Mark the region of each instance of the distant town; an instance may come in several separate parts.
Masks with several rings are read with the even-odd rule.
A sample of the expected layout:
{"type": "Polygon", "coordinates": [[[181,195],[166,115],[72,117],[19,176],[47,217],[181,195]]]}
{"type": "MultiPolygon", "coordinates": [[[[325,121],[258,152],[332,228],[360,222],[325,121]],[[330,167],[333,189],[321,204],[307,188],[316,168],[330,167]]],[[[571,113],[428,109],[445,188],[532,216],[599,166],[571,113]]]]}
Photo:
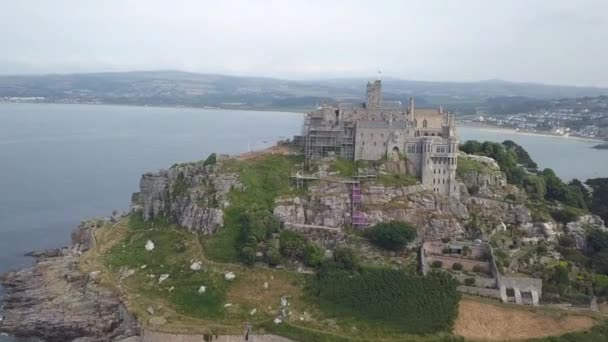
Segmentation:
{"type": "Polygon", "coordinates": [[[530,108],[511,113],[504,113],[496,114],[483,109],[477,111],[477,115],[466,121],[474,123],[514,129],[518,131],[536,133],[599,139],[608,139],[608,96],[592,97],[548,101],[543,105],[529,103],[530,108]]]}

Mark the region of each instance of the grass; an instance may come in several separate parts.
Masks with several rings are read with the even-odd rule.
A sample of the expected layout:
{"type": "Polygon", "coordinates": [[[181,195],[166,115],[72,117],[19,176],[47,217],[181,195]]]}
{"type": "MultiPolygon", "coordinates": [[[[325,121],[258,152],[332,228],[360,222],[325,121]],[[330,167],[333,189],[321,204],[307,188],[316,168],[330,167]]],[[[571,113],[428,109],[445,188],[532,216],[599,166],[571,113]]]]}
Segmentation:
{"type": "Polygon", "coordinates": [[[481,173],[497,173],[498,171],[493,169],[489,166],[479,161],[468,158],[464,158],[460,157],[457,163],[457,175],[461,176],[469,172],[475,171],[481,173]]]}
{"type": "Polygon", "coordinates": [[[112,247],[104,257],[105,262],[109,269],[120,273],[121,269],[131,269],[136,270],[135,278],[135,289],[138,293],[153,297],[163,297],[175,307],[177,312],[207,318],[214,318],[221,317],[224,311],[225,296],[229,285],[221,273],[212,271],[193,271],[189,269],[192,260],[200,260],[202,249],[195,234],[189,231],[172,226],[162,219],[151,222],[144,222],[139,215],[130,215],[128,225],[128,230],[123,241],[112,247]],[[148,239],[156,245],[153,251],[147,251],[144,247],[148,239]],[[159,285],[158,278],[162,274],[169,274],[169,278],[159,285]],[[200,286],[206,286],[206,292],[202,294],[198,293],[200,286]],[[140,268],[145,265],[145,269],[140,268]]]}
{"type": "Polygon", "coordinates": [[[337,158],[331,161],[330,167],[330,171],[338,172],[341,176],[350,178],[354,176],[356,172],[356,164],[349,160],[341,158],[337,158]]]}
{"type": "Polygon", "coordinates": [[[400,174],[384,174],[377,177],[377,182],[385,186],[410,186],[418,184],[418,179],[412,175],[400,174]]]}
{"type": "Polygon", "coordinates": [[[277,196],[294,193],[290,186],[290,173],[294,165],[302,162],[301,157],[289,157],[277,155],[266,155],[258,159],[243,161],[235,160],[226,166],[230,171],[237,172],[244,187],[244,191],[232,190],[229,195],[230,206],[224,212],[225,225],[213,236],[206,239],[204,243],[206,256],[210,259],[221,262],[238,262],[240,252],[235,249],[240,232],[239,213],[253,207],[272,209],[277,196]]]}

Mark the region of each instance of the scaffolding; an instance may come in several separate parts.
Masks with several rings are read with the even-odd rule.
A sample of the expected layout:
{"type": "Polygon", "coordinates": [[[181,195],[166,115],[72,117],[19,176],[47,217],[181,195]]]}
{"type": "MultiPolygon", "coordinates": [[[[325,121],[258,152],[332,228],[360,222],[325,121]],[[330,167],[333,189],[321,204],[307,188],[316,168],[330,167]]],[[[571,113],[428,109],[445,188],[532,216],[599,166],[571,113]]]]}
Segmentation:
{"type": "Polygon", "coordinates": [[[351,184],[351,221],[352,227],[360,229],[368,227],[367,216],[362,210],[362,199],[360,186],[360,182],[355,180],[351,184]]]}
{"type": "Polygon", "coordinates": [[[355,147],[354,140],[354,124],[351,123],[330,125],[324,125],[312,124],[309,120],[305,122],[303,135],[305,143],[305,158],[307,163],[315,159],[319,159],[328,156],[338,156],[347,160],[354,160],[354,151],[355,147]]]}

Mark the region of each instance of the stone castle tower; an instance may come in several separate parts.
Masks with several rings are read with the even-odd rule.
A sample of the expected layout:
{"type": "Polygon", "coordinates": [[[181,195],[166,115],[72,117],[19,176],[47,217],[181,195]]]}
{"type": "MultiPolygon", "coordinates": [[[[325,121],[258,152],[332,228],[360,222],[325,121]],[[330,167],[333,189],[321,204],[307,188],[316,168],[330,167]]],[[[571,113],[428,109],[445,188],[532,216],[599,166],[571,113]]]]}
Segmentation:
{"type": "Polygon", "coordinates": [[[377,80],[372,83],[370,82],[367,83],[366,96],[366,109],[377,109],[381,108],[382,104],[382,92],[381,90],[382,86],[380,80],[377,80]]]}

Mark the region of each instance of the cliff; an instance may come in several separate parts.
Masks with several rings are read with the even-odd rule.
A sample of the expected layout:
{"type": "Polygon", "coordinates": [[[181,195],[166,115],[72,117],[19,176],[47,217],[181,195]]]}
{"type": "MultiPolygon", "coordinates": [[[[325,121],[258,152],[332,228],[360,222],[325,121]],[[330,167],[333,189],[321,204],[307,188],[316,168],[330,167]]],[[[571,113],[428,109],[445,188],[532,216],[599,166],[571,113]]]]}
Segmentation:
{"type": "Polygon", "coordinates": [[[226,172],[222,170],[221,164],[207,165],[200,163],[189,163],[185,164],[175,165],[168,170],[162,170],[155,173],[147,173],[142,176],[140,183],[140,192],[134,195],[134,205],[142,210],[142,214],[145,220],[163,217],[167,218],[183,227],[205,234],[212,234],[223,225],[223,211],[229,204],[227,194],[233,189],[237,189],[241,187],[237,174],[232,172],[226,172]]]}
{"type": "Polygon", "coordinates": [[[91,231],[96,225],[90,221],[82,224],[74,232],[72,245],[61,249],[32,253],[38,256],[37,262],[31,267],[2,275],[1,282],[7,289],[2,322],[0,320],[0,331],[19,336],[37,336],[49,342],[62,342],[66,341],[93,342],[120,341],[136,334],[138,329],[136,323],[123,306],[118,296],[112,291],[97,284],[94,273],[90,275],[81,273],[78,267],[80,256],[89,249],[94,241],[91,237],[91,231]]]}

